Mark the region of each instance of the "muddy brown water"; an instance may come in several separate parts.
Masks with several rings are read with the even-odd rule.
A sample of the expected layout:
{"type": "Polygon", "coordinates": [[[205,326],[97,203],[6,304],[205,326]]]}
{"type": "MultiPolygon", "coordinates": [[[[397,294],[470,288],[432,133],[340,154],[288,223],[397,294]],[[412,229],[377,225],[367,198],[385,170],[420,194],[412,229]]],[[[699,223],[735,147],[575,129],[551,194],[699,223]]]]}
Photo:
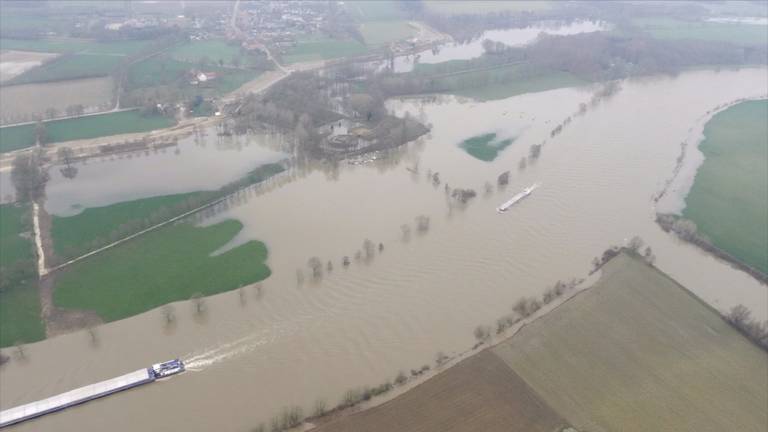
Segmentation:
{"type": "Polygon", "coordinates": [[[43,115],[49,107],[57,110],[57,117],[66,115],[65,111],[68,106],[80,104],[86,108],[86,112],[111,109],[114,104],[112,97],[114,85],[113,79],[109,77],[89,78],[46,83],[22,84],[10,86],[4,86],[0,88],[0,118],[5,125],[22,121],[29,121],[37,115],[43,115]]]}
{"type": "Polygon", "coordinates": [[[767,289],[749,276],[662,232],[655,224],[653,197],[672,173],[681,142],[709,110],[722,103],[767,93],[766,69],[747,69],[738,71],[696,71],[669,78],[650,78],[624,83],[622,91],[576,119],[557,138],[549,139],[550,130],[592,97],[593,88],[563,89],[483,103],[445,98],[426,103],[415,100],[392,103],[394,110],[411,112],[434,126],[430,135],[387,158],[363,165],[341,164],[336,170],[309,170],[205,222],[209,224],[228,217],[241,219],[246,227],[232,245],[251,237],[267,241],[273,274],[259,291],[247,287],[243,303],[237,291],[208,298],[206,319],[193,319],[189,302],[174,303],[178,323],[165,330],[160,309],[98,327],[99,347],[93,348],[84,330],[27,346],[28,362],[12,361],[0,370],[0,407],[7,408],[179,356],[187,361],[190,371],[182,375],[38,419],[11,429],[21,431],[143,430],[246,431],[275,414],[283,406],[297,404],[309,411],[317,397],[335,405],[347,389],[391,379],[397,372],[433,362],[436,351],[457,352],[473,345],[472,329],[479,324],[491,324],[521,296],[536,295],[555,280],[586,276],[593,256],[638,234],[654,249],[659,267],[719,309],[743,302],[764,318],[768,301],[767,289]],[[466,138],[489,131],[517,139],[491,164],[473,159],[456,145],[466,138]],[[426,181],[426,170],[436,171],[452,187],[472,187],[481,193],[467,208],[449,210],[444,190],[426,181]],[[296,285],[296,272],[312,256],[334,260],[334,271],[319,282],[296,285]],[[385,244],[384,252],[369,263],[353,263],[347,271],[340,267],[341,256],[354,254],[366,238],[385,244]],[[430,231],[402,242],[400,226],[420,214],[431,216],[430,231]],[[502,216],[494,208],[522,188],[538,181],[541,185],[533,194],[502,216]],[[515,167],[530,145],[547,140],[539,161],[520,173],[515,167]],[[509,168],[513,172],[508,189],[484,196],[483,184],[509,168]],[[419,175],[408,172],[419,161],[419,175]]]}

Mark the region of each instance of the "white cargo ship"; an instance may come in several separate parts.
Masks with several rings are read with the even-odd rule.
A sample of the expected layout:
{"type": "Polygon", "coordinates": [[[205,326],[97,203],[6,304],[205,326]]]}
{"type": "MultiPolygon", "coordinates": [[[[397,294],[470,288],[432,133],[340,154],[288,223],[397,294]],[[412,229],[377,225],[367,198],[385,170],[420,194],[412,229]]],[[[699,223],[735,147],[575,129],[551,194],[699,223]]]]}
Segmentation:
{"type": "Polygon", "coordinates": [[[539,185],[537,184],[533,184],[513,196],[507,201],[502,204],[497,208],[497,212],[502,213],[506,212],[510,208],[518,202],[531,194],[539,185]]]}
{"type": "Polygon", "coordinates": [[[160,363],[117,377],[82,387],[51,397],[5,410],[0,411],[0,428],[8,426],[58,411],[115,393],[153,382],[159,379],[168,377],[185,371],[185,367],[182,361],[177,358],[166,362],[160,363]]]}

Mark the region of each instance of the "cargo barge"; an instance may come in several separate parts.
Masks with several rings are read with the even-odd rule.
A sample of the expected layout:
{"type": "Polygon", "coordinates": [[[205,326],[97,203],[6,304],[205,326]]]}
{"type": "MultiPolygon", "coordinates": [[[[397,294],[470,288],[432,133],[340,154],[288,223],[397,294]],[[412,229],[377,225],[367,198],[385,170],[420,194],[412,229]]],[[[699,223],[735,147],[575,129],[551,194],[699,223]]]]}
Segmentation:
{"type": "Polygon", "coordinates": [[[497,208],[497,213],[504,213],[510,208],[518,202],[531,194],[539,185],[537,184],[533,184],[513,196],[507,201],[498,207],[497,208]]]}
{"type": "Polygon", "coordinates": [[[183,372],[185,368],[182,360],[177,359],[161,363],[120,376],[76,389],[61,394],[6,410],[0,411],[0,428],[15,424],[74,406],[118,392],[153,382],[159,379],[164,378],[183,372]]]}

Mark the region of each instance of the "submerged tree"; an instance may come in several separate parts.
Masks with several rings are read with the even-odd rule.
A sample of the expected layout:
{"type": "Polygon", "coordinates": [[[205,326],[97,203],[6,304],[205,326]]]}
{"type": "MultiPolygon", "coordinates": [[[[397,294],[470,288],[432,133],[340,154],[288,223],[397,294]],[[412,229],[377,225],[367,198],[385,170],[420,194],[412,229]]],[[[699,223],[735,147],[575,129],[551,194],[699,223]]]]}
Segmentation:
{"type": "Polygon", "coordinates": [[[310,268],[312,272],[312,276],[315,278],[318,278],[322,276],[322,269],[323,265],[321,260],[318,257],[314,256],[308,259],[307,264],[310,268]]]}

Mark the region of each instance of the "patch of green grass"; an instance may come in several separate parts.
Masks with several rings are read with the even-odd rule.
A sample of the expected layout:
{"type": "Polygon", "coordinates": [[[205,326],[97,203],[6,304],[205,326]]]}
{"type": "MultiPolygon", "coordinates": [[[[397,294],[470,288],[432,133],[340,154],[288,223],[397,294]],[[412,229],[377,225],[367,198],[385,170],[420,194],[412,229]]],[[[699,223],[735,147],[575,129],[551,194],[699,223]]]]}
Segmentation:
{"type": "Polygon", "coordinates": [[[482,0],[462,1],[430,0],[425,2],[425,7],[432,12],[449,15],[454,15],[471,14],[478,15],[502,12],[518,13],[525,12],[534,12],[551,9],[555,3],[551,1],[510,1],[482,0]]]}
{"type": "MultiPolygon", "coordinates": [[[[119,134],[143,132],[170,127],[175,124],[175,120],[171,118],[162,116],[143,116],[138,111],[133,110],[69,119],[49,121],[44,123],[46,127],[48,143],[62,142],[72,140],[87,139],[119,134]]],[[[16,150],[35,145],[34,132],[34,124],[0,128],[0,153],[16,150]]]]}
{"type": "Polygon", "coordinates": [[[528,76],[503,82],[490,83],[485,85],[473,87],[460,88],[447,92],[459,96],[469,97],[477,100],[486,101],[503,99],[522,94],[539,92],[551,90],[559,88],[574,87],[587,84],[587,82],[569,73],[557,71],[544,73],[534,76],[528,76]]]}
{"type": "Polygon", "coordinates": [[[283,55],[283,60],[287,63],[291,63],[324,60],[362,55],[366,53],[369,48],[354,39],[337,39],[321,36],[314,36],[300,39],[295,47],[292,47],[287,54],[283,55]]]}
{"type": "Polygon", "coordinates": [[[99,42],[83,39],[55,38],[57,39],[31,39],[27,40],[13,39],[0,39],[0,47],[4,50],[14,50],[44,52],[59,53],[79,53],[127,56],[137,53],[145,48],[151,41],[129,41],[99,42]]]}
{"type": "Polygon", "coordinates": [[[0,206],[0,267],[5,267],[21,260],[29,260],[34,259],[31,237],[22,237],[21,234],[27,232],[31,235],[32,228],[29,221],[29,213],[31,210],[29,205],[4,204],[0,206]]]}
{"type": "Polygon", "coordinates": [[[193,193],[177,194],[147,198],[124,202],[96,208],[88,208],[76,215],[64,217],[53,216],[51,233],[56,254],[63,257],[72,258],[76,253],[80,252],[92,242],[98,240],[110,239],[112,233],[120,227],[136,221],[143,221],[159,211],[165,209],[169,209],[190,199],[201,198],[204,192],[191,192],[193,193]]]}
{"type": "Polygon", "coordinates": [[[35,284],[30,282],[22,284],[0,291],[0,348],[11,346],[17,343],[29,343],[45,339],[45,331],[40,313],[40,300],[35,284]]]}
{"type": "Polygon", "coordinates": [[[206,40],[204,41],[193,41],[179,46],[172,50],[171,57],[180,61],[196,64],[202,60],[207,59],[213,63],[218,64],[221,59],[225,65],[232,65],[235,58],[240,58],[243,65],[248,65],[249,56],[242,55],[239,45],[228,44],[223,40],[206,40]]]}
{"type": "Polygon", "coordinates": [[[768,355],[722,319],[718,313],[667,276],[637,258],[622,254],[605,265],[601,278],[592,287],[520,330],[516,335],[492,349],[547,403],[578,430],[639,432],[652,431],[761,431],[768,422],[768,374],[768,355]]]}
{"type": "Polygon", "coordinates": [[[364,1],[358,1],[346,2],[344,6],[349,13],[358,21],[369,21],[392,20],[402,19],[405,15],[403,10],[397,1],[389,0],[378,0],[376,1],[366,0],[364,1]]]}
{"type": "Polygon", "coordinates": [[[698,21],[687,21],[670,18],[639,18],[631,21],[638,27],[650,33],[653,37],[661,39],[686,39],[710,41],[721,41],[744,45],[768,45],[768,38],[766,34],[766,26],[737,23],[721,23],[698,21]]]}
{"type": "Polygon", "coordinates": [[[242,285],[259,281],[270,275],[270,269],[266,266],[267,248],[262,242],[250,241],[226,252],[215,256],[210,255],[231,240],[242,228],[242,223],[232,220],[228,220],[212,226],[196,227],[187,223],[176,224],[147,234],[118,247],[111,249],[75,264],[58,278],[54,295],[55,304],[60,307],[93,310],[108,322],[128,317],[174,301],[189,299],[194,294],[210,295],[238,288],[242,285]]]}
{"type": "Polygon", "coordinates": [[[509,138],[501,140],[497,140],[497,133],[489,133],[472,137],[465,140],[460,143],[460,147],[464,149],[467,153],[476,158],[487,162],[494,161],[501,151],[513,143],[514,139],[509,138]]]}
{"type": "Polygon", "coordinates": [[[122,61],[124,57],[111,55],[85,54],[77,54],[58,58],[30,70],[10,80],[8,84],[22,84],[59,81],[104,76],[109,75],[122,61]]]}
{"type": "Polygon", "coordinates": [[[177,86],[186,96],[193,96],[199,94],[212,95],[219,95],[235,90],[247,82],[257,77],[261,72],[256,70],[246,69],[238,69],[211,65],[204,67],[205,71],[216,72],[218,76],[205,84],[197,86],[189,84],[187,75],[190,71],[199,69],[198,65],[181,61],[165,56],[157,56],[132,65],[128,71],[126,83],[126,90],[132,90],[162,86],[177,86]]]}
{"type": "Polygon", "coordinates": [[[367,45],[371,47],[379,47],[395,41],[407,39],[413,36],[416,31],[407,21],[399,20],[394,20],[390,21],[377,21],[365,22],[360,25],[359,29],[367,45]]]}
{"type": "MultiPolygon", "coordinates": [[[[434,77],[435,91],[476,99],[483,101],[503,99],[521,94],[539,92],[558,88],[571,87],[587,84],[585,81],[569,73],[560,71],[539,71],[533,74],[525,64],[512,64],[499,67],[492,67],[482,70],[478,70],[441,77],[434,77]]],[[[417,64],[413,73],[418,75],[445,74],[459,72],[463,69],[472,68],[478,68],[476,61],[457,60],[435,64],[417,64]]]]}
{"type": "Polygon", "coordinates": [[[768,100],[743,102],[715,115],[706,125],[704,131],[705,138],[699,146],[706,159],[697,172],[694,183],[687,198],[683,216],[695,222],[700,233],[708,237],[714,245],[743,262],[763,272],[768,274],[768,199],[768,121],[768,100]]]}

